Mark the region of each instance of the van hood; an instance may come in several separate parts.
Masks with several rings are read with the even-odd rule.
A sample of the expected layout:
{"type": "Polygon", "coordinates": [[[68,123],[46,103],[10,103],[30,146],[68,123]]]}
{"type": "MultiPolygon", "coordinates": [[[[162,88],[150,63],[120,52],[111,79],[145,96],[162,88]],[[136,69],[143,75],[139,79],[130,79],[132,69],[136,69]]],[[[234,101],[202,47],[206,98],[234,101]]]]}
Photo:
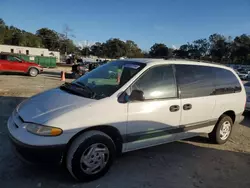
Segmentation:
{"type": "Polygon", "coordinates": [[[17,111],[21,118],[26,122],[31,122],[39,124],[42,124],[67,112],[83,106],[89,105],[94,102],[95,102],[95,100],[86,98],[68,93],[58,88],[50,90],[47,91],[34,96],[23,102],[17,107],[17,111]]]}

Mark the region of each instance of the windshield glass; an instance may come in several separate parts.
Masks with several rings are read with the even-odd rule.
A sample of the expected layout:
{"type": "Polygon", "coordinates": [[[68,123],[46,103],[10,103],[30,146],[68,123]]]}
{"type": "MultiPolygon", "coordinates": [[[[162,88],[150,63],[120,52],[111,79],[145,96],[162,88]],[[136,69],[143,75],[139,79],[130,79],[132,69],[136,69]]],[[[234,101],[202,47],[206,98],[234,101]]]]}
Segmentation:
{"type": "Polygon", "coordinates": [[[141,70],[146,66],[146,64],[129,61],[122,61],[118,60],[120,61],[114,61],[103,65],[86,74],[73,82],[74,83],[89,88],[87,89],[93,93],[92,98],[99,99],[100,99],[111,96],[114,93],[126,83],[141,70]]]}

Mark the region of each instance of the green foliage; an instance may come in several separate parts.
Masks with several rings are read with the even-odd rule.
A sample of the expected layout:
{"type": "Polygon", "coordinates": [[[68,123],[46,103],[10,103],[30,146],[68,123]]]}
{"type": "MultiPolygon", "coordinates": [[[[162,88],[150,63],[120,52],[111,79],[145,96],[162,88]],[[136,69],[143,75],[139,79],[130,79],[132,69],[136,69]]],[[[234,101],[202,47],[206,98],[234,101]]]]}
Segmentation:
{"type": "Polygon", "coordinates": [[[36,36],[39,36],[37,37],[41,38],[43,46],[48,49],[54,51],[58,51],[58,50],[60,47],[60,39],[59,35],[56,31],[46,28],[42,28],[38,30],[37,29],[36,36]]]}
{"type": "Polygon", "coordinates": [[[112,38],[114,39],[110,39],[104,44],[105,48],[105,54],[108,56],[106,57],[113,58],[117,58],[126,56],[126,43],[117,38],[112,38]]]}
{"type": "Polygon", "coordinates": [[[174,56],[182,58],[199,59],[201,59],[211,61],[227,63],[249,63],[250,65],[250,36],[245,34],[236,37],[233,41],[231,37],[226,37],[222,35],[216,33],[211,35],[210,35],[208,39],[201,39],[195,40],[192,44],[188,43],[183,45],[181,45],[179,49],[173,52],[174,56]]]}
{"type": "Polygon", "coordinates": [[[242,35],[237,37],[234,40],[232,49],[233,49],[232,53],[232,57],[234,61],[247,62],[247,61],[250,62],[250,36],[248,36],[245,34],[242,35]]]}
{"type": "Polygon", "coordinates": [[[22,46],[37,47],[41,48],[44,47],[43,42],[42,44],[42,39],[39,37],[31,33],[26,32],[24,35],[22,43],[19,45],[22,46]]]}
{"type": "Polygon", "coordinates": [[[131,58],[140,58],[144,57],[144,56],[141,50],[135,42],[131,40],[127,40],[125,44],[126,48],[126,57],[131,58]]]}
{"type": "Polygon", "coordinates": [[[35,34],[21,30],[13,26],[7,26],[4,21],[0,18],[0,44],[12,45],[21,46],[36,47],[40,48],[43,47],[48,49],[52,51],[59,51],[64,54],[67,50],[67,53],[73,53],[76,51],[76,47],[72,40],[68,39],[65,35],[58,33],[56,31],[46,28],[42,28],[36,31],[36,34],[35,34]]]}
{"type": "Polygon", "coordinates": [[[130,40],[123,41],[117,38],[112,38],[103,43],[97,42],[90,47],[79,48],[74,44],[72,40],[68,38],[68,34],[71,30],[66,26],[63,34],[57,32],[48,28],[40,28],[35,34],[21,30],[13,26],[8,26],[0,17],[0,44],[34,47],[43,47],[53,51],[59,51],[63,54],[68,53],[72,53],[85,56],[93,55],[98,57],[109,58],[118,58],[122,57],[135,58],[147,57],[157,58],[176,57],[194,59],[201,59],[209,61],[213,61],[231,63],[231,62],[238,63],[250,63],[250,35],[244,34],[240,36],[236,36],[234,39],[216,33],[209,36],[208,39],[204,38],[195,40],[191,43],[181,45],[179,49],[174,50],[161,43],[156,43],[151,47],[149,52],[142,51],[134,41],[130,40]]]}
{"type": "Polygon", "coordinates": [[[166,45],[164,44],[159,43],[155,43],[150,49],[149,55],[154,58],[161,58],[168,57],[168,49],[166,45]]]}
{"type": "Polygon", "coordinates": [[[92,45],[88,54],[91,54],[98,57],[104,57],[105,55],[105,44],[103,44],[99,42],[95,43],[94,45],[92,45]]]}
{"type": "MultiPolygon", "coordinates": [[[[118,58],[121,57],[135,58],[144,57],[144,56],[141,50],[135,42],[131,40],[128,40],[125,42],[117,38],[113,38],[115,39],[110,39],[103,43],[98,42],[91,46],[90,51],[88,51],[88,55],[89,53],[91,54],[98,57],[118,58]]],[[[82,54],[86,54],[86,47],[85,49],[85,53],[82,54]]]]}
{"type": "Polygon", "coordinates": [[[82,56],[89,56],[91,51],[90,52],[90,48],[89,47],[85,47],[81,49],[80,52],[82,56]]]}

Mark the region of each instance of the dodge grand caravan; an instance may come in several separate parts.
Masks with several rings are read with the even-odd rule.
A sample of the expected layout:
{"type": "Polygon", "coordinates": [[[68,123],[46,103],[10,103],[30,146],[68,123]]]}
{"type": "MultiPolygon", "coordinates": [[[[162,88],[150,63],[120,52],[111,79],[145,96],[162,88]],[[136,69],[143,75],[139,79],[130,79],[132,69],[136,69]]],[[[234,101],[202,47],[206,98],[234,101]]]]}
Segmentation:
{"type": "Polygon", "coordinates": [[[228,139],[232,131],[232,127],[240,121],[246,104],[246,92],[237,74],[230,68],[220,65],[190,61],[142,59],[129,59],[127,60],[119,60],[103,65],[70,83],[66,83],[59,87],[34,96],[18,105],[8,121],[8,129],[10,138],[18,155],[24,159],[33,162],[44,162],[48,163],[55,162],[65,164],[68,170],[75,179],[82,181],[90,181],[98,178],[106,173],[117,155],[121,153],[157,145],[191,137],[207,132],[212,142],[223,145],[228,139]],[[119,78],[109,76],[110,71],[119,73],[119,78]]]}

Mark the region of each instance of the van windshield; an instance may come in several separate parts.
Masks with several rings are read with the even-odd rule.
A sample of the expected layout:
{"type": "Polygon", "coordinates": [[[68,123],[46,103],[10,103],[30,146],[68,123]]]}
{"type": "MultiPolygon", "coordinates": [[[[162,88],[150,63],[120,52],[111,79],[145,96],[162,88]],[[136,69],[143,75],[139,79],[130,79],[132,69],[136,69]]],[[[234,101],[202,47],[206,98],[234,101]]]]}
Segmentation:
{"type": "Polygon", "coordinates": [[[129,61],[125,61],[119,60],[118,61],[114,61],[103,65],[86,74],[73,82],[71,83],[76,84],[88,88],[86,89],[81,91],[85,92],[89,92],[93,94],[90,95],[86,95],[92,97],[90,98],[99,99],[100,99],[111,96],[114,93],[126,83],[133,77],[141,70],[147,65],[145,63],[141,63],[129,61]]]}

